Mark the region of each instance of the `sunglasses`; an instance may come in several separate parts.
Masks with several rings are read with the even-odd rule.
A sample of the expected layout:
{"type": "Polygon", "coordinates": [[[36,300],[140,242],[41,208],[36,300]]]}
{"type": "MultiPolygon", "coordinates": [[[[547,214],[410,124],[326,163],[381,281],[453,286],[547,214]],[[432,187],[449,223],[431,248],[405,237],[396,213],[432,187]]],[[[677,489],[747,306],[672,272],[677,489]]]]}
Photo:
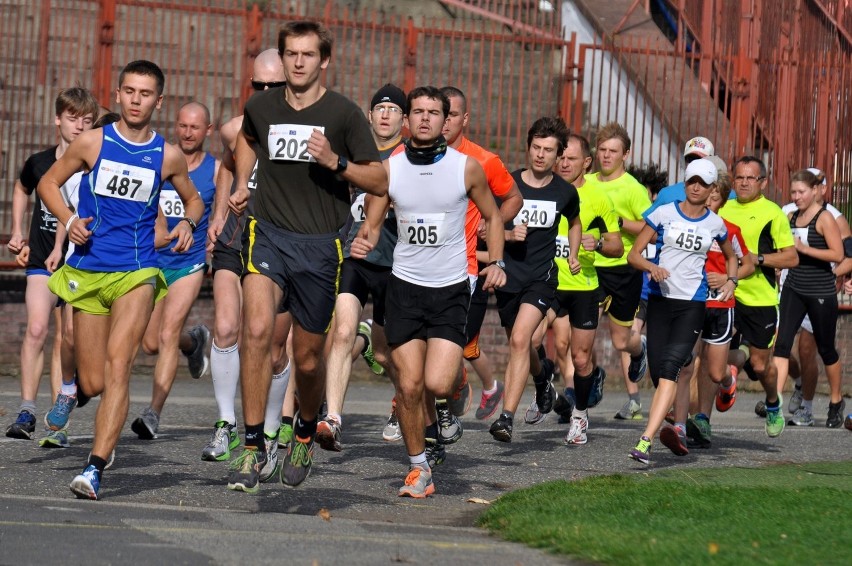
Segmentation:
{"type": "Polygon", "coordinates": [[[279,81],[267,82],[257,81],[252,79],[251,84],[252,88],[256,91],[262,91],[268,88],[275,88],[284,86],[286,83],[286,81],[279,81]]]}

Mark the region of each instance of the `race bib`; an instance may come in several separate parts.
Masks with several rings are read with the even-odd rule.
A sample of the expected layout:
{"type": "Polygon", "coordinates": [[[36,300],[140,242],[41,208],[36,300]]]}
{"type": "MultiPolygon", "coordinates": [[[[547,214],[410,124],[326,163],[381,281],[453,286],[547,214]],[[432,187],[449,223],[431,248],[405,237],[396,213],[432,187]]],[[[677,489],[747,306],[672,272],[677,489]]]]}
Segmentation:
{"type": "Polygon", "coordinates": [[[173,218],[181,218],[185,217],[183,203],[179,195],[176,190],[161,190],[159,197],[159,205],[166,217],[173,218]]]}
{"type": "Polygon", "coordinates": [[[355,222],[365,222],[365,193],[362,193],[357,196],[355,200],[351,206],[351,214],[355,222]]]}
{"type": "Polygon", "coordinates": [[[268,141],[269,159],[275,161],[286,161],[315,162],[316,160],[307,151],[309,139],[314,129],[324,132],[324,127],[296,124],[275,124],[269,126],[268,141]]]}
{"type": "Polygon", "coordinates": [[[555,257],[560,258],[567,259],[570,254],[570,246],[568,237],[560,235],[556,239],[556,253],[555,257]]]}
{"type": "Polygon", "coordinates": [[[671,222],[666,228],[664,239],[664,244],[687,251],[695,252],[703,250],[706,251],[710,249],[713,239],[709,232],[698,228],[691,224],[682,222],[671,222]]]}
{"type": "Polygon", "coordinates": [[[794,238],[799,238],[803,245],[809,246],[808,241],[808,226],[801,228],[796,227],[792,228],[794,238]]]}
{"type": "Polygon", "coordinates": [[[102,196],[116,198],[138,202],[146,202],[150,199],[154,186],[155,172],[150,169],[129,165],[108,160],[102,160],[97,172],[95,188],[95,193],[102,196]]]}
{"type": "Polygon", "coordinates": [[[408,215],[404,217],[397,215],[399,238],[400,242],[412,245],[425,246],[439,246],[444,244],[446,240],[447,225],[445,221],[446,213],[430,214],[408,215]]]}
{"type": "Polygon", "coordinates": [[[556,218],[556,203],[552,201],[530,200],[524,199],[523,207],[513,221],[514,225],[526,224],[531,228],[548,228],[552,226],[556,218]]]}
{"type": "Polygon", "coordinates": [[[247,184],[247,188],[251,191],[254,191],[257,187],[257,161],[256,161],[251,173],[247,184]]]}

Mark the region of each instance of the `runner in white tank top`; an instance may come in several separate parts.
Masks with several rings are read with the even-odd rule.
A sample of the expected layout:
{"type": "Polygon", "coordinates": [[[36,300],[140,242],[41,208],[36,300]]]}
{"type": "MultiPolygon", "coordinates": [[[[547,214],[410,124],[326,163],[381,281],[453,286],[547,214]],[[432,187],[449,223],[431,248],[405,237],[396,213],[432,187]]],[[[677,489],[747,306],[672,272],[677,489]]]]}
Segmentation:
{"type": "MultiPolygon", "coordinates": [[[[388,282],[385,330],[393,362],[398,371],[396,399],[399,422],[410,461],[410,470],[398,495],[423,498],[435,492],[431,467],[443,460],[434,459],[435,444],[427,451],[424,430],[423,396],[426,388],[438,398],[447,398],[453,392],[465,342],[465,326],[470,298],[464,232],[465,215],[469,197],[480,210],[487,224],[489,266],[480,273],[486,277],[484,289],[503,286],[506,280],[503,264],[503,229],[498,208],[489,190],[483,169],[476,161],[448,148],[440,132],[449,112],[449,100],[436,87],[417,87],[410,92],[407,99],[410,138],[404,152],[384,162],[390,180],[388,197],[367,197],[366,220],[351,247],[352,258],[364,258],[377,242],[386,211],[392,200],[395,207],[399,237],[395,249],[393,270],[388,282]]],[[[433,405],[430,421],[436,422],[433,405]]]]}

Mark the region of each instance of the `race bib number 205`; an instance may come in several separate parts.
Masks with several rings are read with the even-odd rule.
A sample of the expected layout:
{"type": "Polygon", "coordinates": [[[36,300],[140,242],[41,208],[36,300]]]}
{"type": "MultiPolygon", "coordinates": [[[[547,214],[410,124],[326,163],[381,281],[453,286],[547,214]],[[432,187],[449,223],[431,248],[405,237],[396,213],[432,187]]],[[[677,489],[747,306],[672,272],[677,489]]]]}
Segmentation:
{"type": "Polygon", "coordinates": [[[315,128],[324,133],[324,127],[298,124],[274,124],[269,127],[267,143],[268,143],[269,159],[275,161],[289,161],[312,162],[316,161],[308,152],[307,148],[310,137],[315,128]]]}
{"type": "Polygon", "coordinates": [[[149,169],[107,160],[102,160],[98,169],[95,186],[95,193],[102,196],[117,198],[139,202],[145,202],[149,200],[154,187],[155,172],[149,169]]]}

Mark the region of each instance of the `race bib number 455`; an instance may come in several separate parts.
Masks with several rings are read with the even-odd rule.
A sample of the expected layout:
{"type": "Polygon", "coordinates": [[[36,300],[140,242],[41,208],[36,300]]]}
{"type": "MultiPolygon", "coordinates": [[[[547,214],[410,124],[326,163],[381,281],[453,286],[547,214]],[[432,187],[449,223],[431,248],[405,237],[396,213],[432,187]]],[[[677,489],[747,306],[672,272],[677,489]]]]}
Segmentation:
{"type": "Polygon", "coordinates": [[[324,127],[298,124],[270,124],[267,141],[270,160],[279,161],[289,161],[312,162],[316,161],[308,152],[307,148],[310,137],[315,128],[324,133],[324,127]]]}
{"type": "Polygon", "coordinates": [[[95,193],[102,196],[117,198],[139,202],[145,202],[149,200],[154,187],[155,174],[154,170],[107,160],[102,160],[98,169],[95,187],[95,193]]]}
{"type": "Polygon", "coordinates": [[[548,228],[552,226],[556,218],[556,203],[551,201],[533,200],[525,199],[523,207],[513,221],[514,225],[526,224],[531,228],[548,228]]]}

